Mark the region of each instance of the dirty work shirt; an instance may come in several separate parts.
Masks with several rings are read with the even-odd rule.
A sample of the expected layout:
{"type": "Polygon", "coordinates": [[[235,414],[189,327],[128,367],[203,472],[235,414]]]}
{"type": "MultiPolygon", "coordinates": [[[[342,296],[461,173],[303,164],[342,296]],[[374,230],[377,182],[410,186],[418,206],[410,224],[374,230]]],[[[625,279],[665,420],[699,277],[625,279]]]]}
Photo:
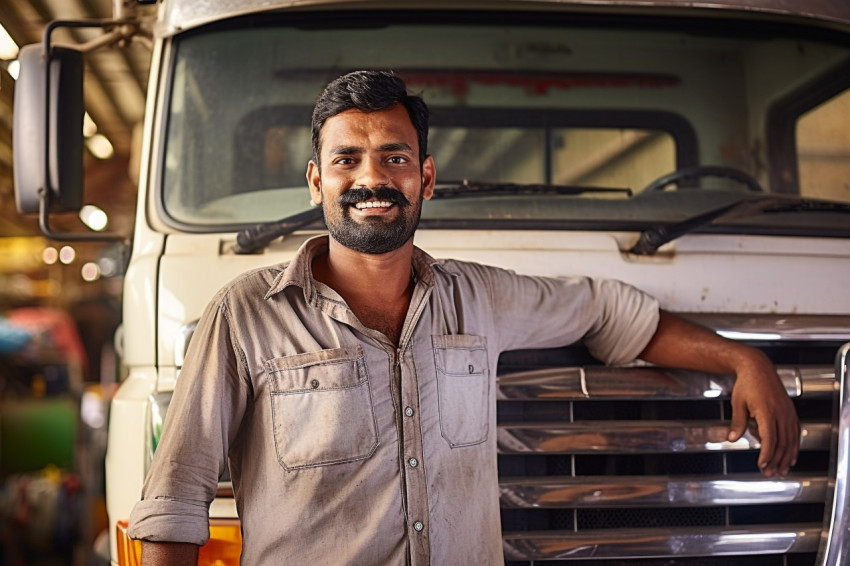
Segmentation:
{"type": "Polygon", "coordinates": [[[336,291],[311,278],[311,259],[328,251],[327,236],[308,240],[290,263],[247,272],[220,291],[206,310],[195,333],[167,415],[164,433],[141,496],[130,517],[130,537],[155,541],[178,541],[204,544],[208,539],[208,508],[228,458],[243,535],[242,566],[281,564],[358,565],[459,565],[503,563],[497,485],[495,375],[499,354],[508,349],[562,347],[583,338],[595,357],[612,364],[631,361],[644,349],[658,324],[657,301],[623,283],[583,278],[553,279],[522,276],[501,269],[451,260],[435,260],[417,248],[414,254],[415,287],[398,349],[382,334],[363,326],[336,291]]]}

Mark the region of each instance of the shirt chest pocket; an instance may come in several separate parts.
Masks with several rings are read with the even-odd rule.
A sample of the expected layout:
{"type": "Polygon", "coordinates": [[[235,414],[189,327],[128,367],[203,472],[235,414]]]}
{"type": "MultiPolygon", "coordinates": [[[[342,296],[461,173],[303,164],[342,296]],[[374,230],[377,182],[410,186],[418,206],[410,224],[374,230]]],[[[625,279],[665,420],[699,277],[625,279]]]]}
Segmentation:
{"type": "Polygon", "coordinates": [[[377,426],[373,408],[370,385],[363,355],[359,347],[326,350],[272,359],[264,363],[269,385],[275,446],[280,465],[288,470],[334,464],[365,459],[373,454],[378,445],[377,426]]]}
{"type": "Polygon", "coordinates": [[[441,335],[432,337],[436,368],[441,434],[450,446],[454,448],[479,444],[487,440],[489,429],[489,405],[490,377],[485,337],[471,335],[441,335]]]}

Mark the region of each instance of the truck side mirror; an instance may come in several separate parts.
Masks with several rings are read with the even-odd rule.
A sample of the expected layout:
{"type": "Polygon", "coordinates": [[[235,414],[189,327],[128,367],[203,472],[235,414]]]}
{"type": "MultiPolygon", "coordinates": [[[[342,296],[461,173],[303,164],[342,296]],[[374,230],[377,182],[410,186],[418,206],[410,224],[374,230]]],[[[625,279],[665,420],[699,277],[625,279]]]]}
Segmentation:
{"type": "Polygon", "coordinates": [[[44,45],[40,43],[22,47],[19,53],[20,73],[15,86],[13,125],[14,178],[17,210],[21,214],[39,214],[42,197],[47,212],[67,212],[81,210],[83,199],[83,59],[81,51],[63,47],[51,47],[49,62],[44,51],[44,45]]]}

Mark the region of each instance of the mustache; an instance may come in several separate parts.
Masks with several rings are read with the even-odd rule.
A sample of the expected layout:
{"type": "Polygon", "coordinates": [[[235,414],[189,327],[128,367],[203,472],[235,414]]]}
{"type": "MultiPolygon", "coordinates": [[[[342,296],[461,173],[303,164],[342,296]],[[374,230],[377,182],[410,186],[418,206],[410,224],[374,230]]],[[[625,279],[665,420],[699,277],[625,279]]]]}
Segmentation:
{"type": "Polygon", "coordinates": [[[382,201],[386,201],[403,207],[411,205],[409,201],[400,191],[393,188],[384,186],[380,186],[376,188],[363,187],[351,189],[347,191],[338,197],[338,203],[342,205],[352,205],[374,199],[382,201]]]}

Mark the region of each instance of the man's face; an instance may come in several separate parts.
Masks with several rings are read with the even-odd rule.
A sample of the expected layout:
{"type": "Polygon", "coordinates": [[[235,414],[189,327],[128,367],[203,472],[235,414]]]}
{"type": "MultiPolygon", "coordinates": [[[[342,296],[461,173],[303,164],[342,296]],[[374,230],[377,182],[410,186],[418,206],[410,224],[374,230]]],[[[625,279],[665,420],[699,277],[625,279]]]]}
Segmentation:
{"type": "Polygon", "coordinates": [[[433,159],[429,156],[420,168],[416,131],[404,106],[397,105],[388,110],[366,113],[354,109],[345,111],[326,120],[320,132],[320,156],[321,168],[311,161],[308,166],[307,177],[313,202],[323,205],[326,224],[333,239],[344,246],[362,253],[381,254],[396,250],[410,240],[418,224],[422,202],[432,197],[435,177],[433,159]]]}

